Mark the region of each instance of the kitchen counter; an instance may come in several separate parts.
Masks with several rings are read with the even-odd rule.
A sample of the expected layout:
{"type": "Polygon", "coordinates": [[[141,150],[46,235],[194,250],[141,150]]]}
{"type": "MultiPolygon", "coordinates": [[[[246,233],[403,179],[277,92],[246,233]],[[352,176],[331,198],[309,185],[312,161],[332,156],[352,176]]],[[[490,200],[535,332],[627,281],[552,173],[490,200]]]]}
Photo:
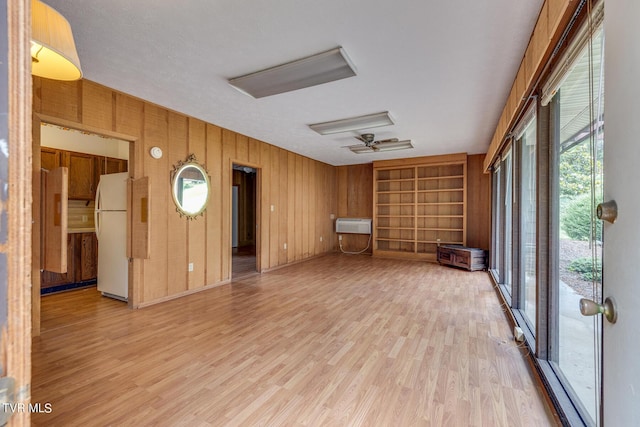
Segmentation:
{"type": "Polygon", "coordinates": [[[67,232],[70,234],[77,233],[90,233],[95,232],[95,228],[89,227],[85,227],[87,228],[68,228],[67,232]]]}

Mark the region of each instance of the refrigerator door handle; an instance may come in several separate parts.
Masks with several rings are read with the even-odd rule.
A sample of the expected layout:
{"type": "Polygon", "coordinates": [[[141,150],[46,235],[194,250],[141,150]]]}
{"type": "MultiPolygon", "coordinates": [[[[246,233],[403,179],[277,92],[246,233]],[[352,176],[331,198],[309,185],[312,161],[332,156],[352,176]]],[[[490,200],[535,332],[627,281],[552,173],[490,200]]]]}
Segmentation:
{"type": "Polygon", "coordinates": [[[99,214],[102,207],[101,198],[100,185],[99,181],[96,190],[96,196],[94,212],[94,224],[96,235],[96,237],[99,241],[100,237],[100,216],[99,214]]]}
{"type": "Polygon", "coordinates": [[[94,210],[94,225],[97,239],[100,240],[101,233],[100,232],[101,227],[100,222],[100,212],[98,209],[94,210]]]}
{"type": "Polygon", "coordinates": [[[102,206],[101,188],[100,182],[99,182],[96,188],[96,192],[95,209],[98,210],[102,209],[102,206]]]}

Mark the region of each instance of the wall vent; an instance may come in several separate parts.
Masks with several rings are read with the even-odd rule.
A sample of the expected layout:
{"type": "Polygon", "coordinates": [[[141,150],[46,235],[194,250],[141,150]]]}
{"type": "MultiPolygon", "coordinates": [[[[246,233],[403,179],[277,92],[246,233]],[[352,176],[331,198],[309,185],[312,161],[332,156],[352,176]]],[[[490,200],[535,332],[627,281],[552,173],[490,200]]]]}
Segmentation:
{"type": "Polygon", "coordinates": [[[371,234],[372,226],[371,228],[372,220],[368,218],[337,218],[336,221],[336,233],[341,234],[371,234]]]}

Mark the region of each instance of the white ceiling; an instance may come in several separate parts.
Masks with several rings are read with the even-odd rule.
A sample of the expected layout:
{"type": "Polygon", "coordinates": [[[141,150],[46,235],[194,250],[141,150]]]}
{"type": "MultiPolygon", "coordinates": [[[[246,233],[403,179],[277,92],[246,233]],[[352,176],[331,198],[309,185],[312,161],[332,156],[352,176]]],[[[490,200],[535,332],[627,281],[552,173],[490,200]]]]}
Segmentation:
{"type": "Polygon", "coordinates": [[[347,0],[274,0],[270,1],[208,0],[173,1],[131,0],[88,1],[78,0],[44,0],[63,14],[71,23],[85,78],[180,112],[333,165],[365,163],[375,160],[461,152],[482,153],[487,149],[541,7],[543,0],[347,0]],[[255,100],[227,84],[228,79],[336,47],[343,46],[357,68],[358,76],[309,88],[255,100]],[[379,138],[411,139],[416,149],[381,153],[355,154],[341,146],[357,144],[354,132],[322,136],[308,128],[308,124],[389,110],[397,124],[370,130],[379,138]]]}

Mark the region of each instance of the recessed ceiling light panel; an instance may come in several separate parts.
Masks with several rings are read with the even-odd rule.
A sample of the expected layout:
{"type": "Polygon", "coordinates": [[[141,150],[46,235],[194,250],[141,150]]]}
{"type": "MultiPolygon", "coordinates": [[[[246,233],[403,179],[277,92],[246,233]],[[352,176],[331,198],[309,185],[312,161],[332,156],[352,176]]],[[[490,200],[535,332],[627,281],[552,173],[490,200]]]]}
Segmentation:
{"type": "Polygon", "coordinates": [[[235,78],[229,79],[229,83],[241,91],[255,98],[260,98],[283,93],[355,76],[356,70],[343,48],[339,47],[321,53],[263,70],[235,78]]]}
{"type": "Polygon", "coordinates": [[[311,129],[322,135],[367,129],[384,126],[394,125],[394,122],[388,111],[373,114],[332,121],[308,125],[311,129]]]}

